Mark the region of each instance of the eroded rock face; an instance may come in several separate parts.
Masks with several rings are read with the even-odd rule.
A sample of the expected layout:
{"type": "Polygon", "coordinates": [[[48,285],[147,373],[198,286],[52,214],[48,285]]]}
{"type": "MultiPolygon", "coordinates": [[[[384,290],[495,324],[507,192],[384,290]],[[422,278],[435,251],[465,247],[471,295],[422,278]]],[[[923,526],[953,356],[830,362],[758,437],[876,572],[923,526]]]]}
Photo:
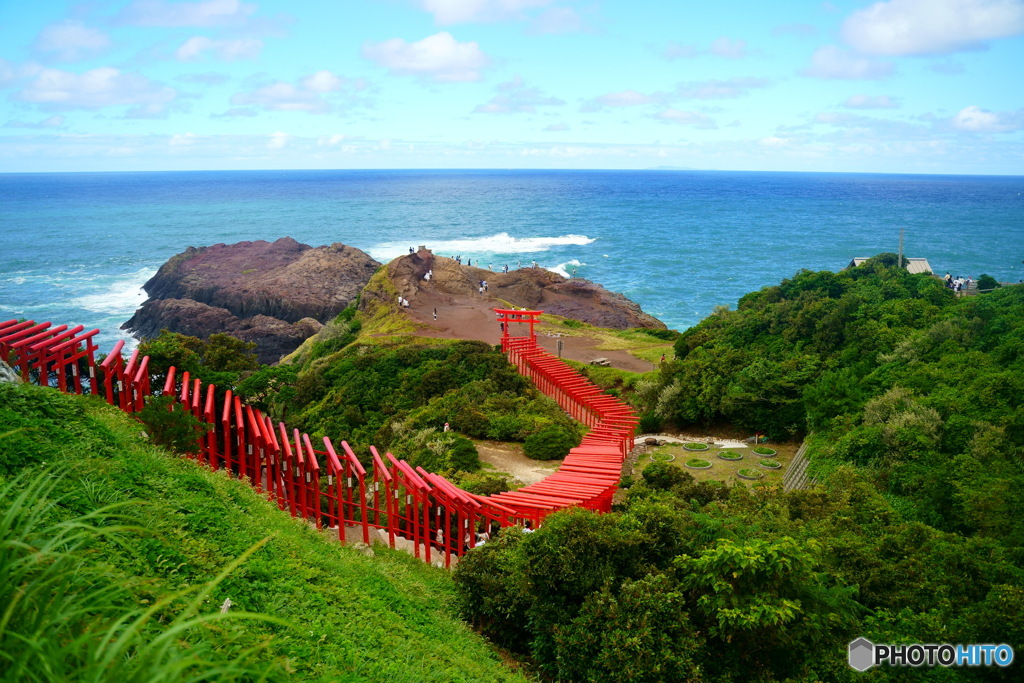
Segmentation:
{"type": "Polygon", "coordinates": [[[271,363],[290,352],[355,299],[380,264],[360,250],[339,243],[315,248],[286,237],[273,242],[259,241],[191,248],[169,259],[143,287],[151,298],[121,327],[141,338],[155,337],[163,329],[203,338],[222,332],[256,344],[260,362],[271,363]]]}
{"type": "MultiPolygon", "coordinates": [[[[556,273],[540,268],[523,268],[504,273],[462,265],[450,258],[435,256],[428,249],[395,259],[387,265],[388,274],[398,294],[413,301],[417,291],[426,290],[454,297],[474,296],[479,293],[480,281],[488,281],[486,297],[497,302],[503,301],[520,308],[536,309],[602,327],[616,329],[638,328],[665,329],[665,324],[642,311],[640,306],[618,293],[612,292],[593,282],[580,278],[567,279],[556,273]],[[432,271],[431,281],[422,279],[428,270],[432,271]]],[[[375,298],[383,299],[391,296],[366,290],[361,300],[364,305],[375,298]]]]}

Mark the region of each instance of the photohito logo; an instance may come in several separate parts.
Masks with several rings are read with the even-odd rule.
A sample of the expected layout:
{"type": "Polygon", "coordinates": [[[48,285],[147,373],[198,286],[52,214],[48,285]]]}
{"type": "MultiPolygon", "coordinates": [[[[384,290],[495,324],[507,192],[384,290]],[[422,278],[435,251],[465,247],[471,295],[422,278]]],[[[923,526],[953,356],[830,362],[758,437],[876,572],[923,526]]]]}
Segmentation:
{"type": "Polygon", "coordinates": [[[851,642],[848,647],[848,663],[854,669],[862,672],[876,665],[885,664],[892,666],[991,666],[1007,667],[1013,662],[1014,652],[1011,646],[1004,644],[972,644],[968,645],[926,644],[888,645],[875,644],[862,637],[851,642]]]}

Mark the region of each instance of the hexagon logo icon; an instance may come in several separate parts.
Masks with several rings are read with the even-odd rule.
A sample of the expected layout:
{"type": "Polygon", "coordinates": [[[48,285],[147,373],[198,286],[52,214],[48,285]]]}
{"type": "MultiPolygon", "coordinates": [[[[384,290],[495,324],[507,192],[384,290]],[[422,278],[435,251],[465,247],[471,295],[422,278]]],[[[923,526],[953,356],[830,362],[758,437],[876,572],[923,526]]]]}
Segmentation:
{"type": "Polygon", "coordinates": [[[851,667],[856,670],[862,672],[874,665],[874,644],[862,637],[851,642],[848,647],[848,662],[851,667]]]}

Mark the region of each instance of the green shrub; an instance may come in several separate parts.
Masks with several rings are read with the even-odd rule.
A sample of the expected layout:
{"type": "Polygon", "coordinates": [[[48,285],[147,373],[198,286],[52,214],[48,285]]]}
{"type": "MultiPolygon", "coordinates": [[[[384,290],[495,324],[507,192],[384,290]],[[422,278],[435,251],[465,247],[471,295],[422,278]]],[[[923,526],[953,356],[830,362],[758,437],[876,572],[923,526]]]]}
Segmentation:
{"type": "Polygon", "coordinates": [[[580,438],[574,430],[558,425],[548,425],[526,438],[524,445],[524,453],[527,457],[537,460],[554,460],[564,458],[572,448],[580,444],[580,438]]]}
{"type": "Polygon", "coordinates": [[[567,327],[576,329],[584,327],[583,323],[579,321],[571,319],[567,319],[563,321],[563,325],[567,327]]]}
{"type": "Polygon", "coordinates": [[[653,462],[644,469],[642,475],[644,480],[649,487],[662,490],[669,490],[676,486],[693,482],[694,478],[688,473],[676,466],[666,462],[653,462]]]}
{"type": "Polygon", "coordinates": [[[139,420],[145,425],[151,441],[155,444],[169,448],[179,453],[190,454],[198,453],[200,449],[199,439],[206,435],[210,427],[189,412],[170,395],[150,398],[145,407],[138,415],[139,420]]]}
{"type": "Polygon", "coordinates": [[[659,433],[662,429],[663,421],[662,417],[653,412],[647,412],[642,415],[638,427],[638,433],[645,434],[659,433]]]}
{"type": "Polygon", "coordinates": [[[977,281],[977,288],[980,290],[989,290],[998,288],[1001,286],[995,278],[987,274],[981,274],[977,281]]]}

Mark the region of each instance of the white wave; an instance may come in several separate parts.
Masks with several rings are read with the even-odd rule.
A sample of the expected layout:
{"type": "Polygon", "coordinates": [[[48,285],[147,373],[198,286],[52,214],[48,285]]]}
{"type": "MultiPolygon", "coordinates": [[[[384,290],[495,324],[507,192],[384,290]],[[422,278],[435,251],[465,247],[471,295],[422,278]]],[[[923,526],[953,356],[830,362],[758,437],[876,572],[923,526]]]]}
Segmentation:
{"type": "Polygon", "coordinates": [[[147,299],[142,287],[157,271],[152,268],[143,268],[133,273],[114,277],[103,291],[78,297],[72,300],[74,304],[86,310],[105,314],[130,316],[147,299]]]}
{"type": "Polygon", "coordinates": [[[568,279],[573,276],[569,271],[569,267],[578,266],[584,266],[587,264],[579,262],[579,260],[573,259],[571,260],[553,267],[545,267],[545,269],[560,275],[568,279]]]}
{"type": "MultiPolygon", "coordinates": [[[[502,255],[545,252],[554,247],[565,246],[580,246],[593,243],[597,239],[581,235],[571,234],[552,237],[536,237],[518,238],[503,232],[491,236],[474,238],[441,240],[426,243],[425,246],[438,256],[452,256],[461,255],[465,258],[478,258],[482,255],[502,255]]],[[[389,242],[376,245],[367,250],[372,257],[383,262],[407,254],[410,247],[417,247],[422,242],[410,242],[389,242]]]]}

